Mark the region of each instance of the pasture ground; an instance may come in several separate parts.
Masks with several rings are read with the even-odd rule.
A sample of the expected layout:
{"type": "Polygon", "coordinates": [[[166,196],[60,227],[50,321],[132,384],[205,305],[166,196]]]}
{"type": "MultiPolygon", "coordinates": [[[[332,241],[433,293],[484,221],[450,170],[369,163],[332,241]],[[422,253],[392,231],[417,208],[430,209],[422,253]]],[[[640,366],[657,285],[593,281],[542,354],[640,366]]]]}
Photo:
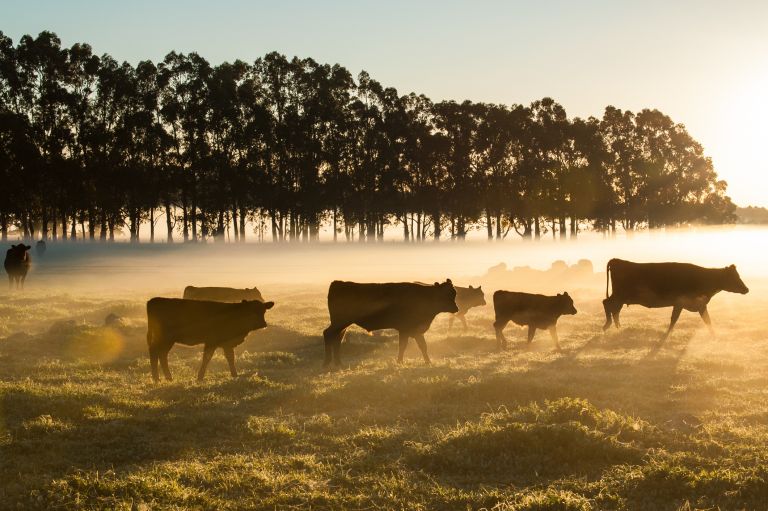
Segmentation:
{"type": "Polygon", "coordinates": [[[113,296],[32,291],[0,295],[0,509],[494,509],[498,510],[677,509],[765,509],[768,504],[768,320],[768,293],[756,289],[747,296],[717,295],[710,310],[719,335],[711,339],[697,315],[684,313],[677,329],[663,347],[652,349],[668,321],[670,310],[624,309],[622,330],[601,334],[602,314],[599,297],[575,297],[579,315],[562,319],[559,328],[563,352],[553,352],[547,332],[540,332],[529,349],[524,342],[524,332],[508,327],[511,349],[497,354],[492,329],[492,306],[470,312],[470,329],[448,335],[446,315],[439,316],[426,336],[434,366],[424,367],[413,341],[404,366],[395,364],[397,337],[389,330],[373,337],[351,330],[341,350],[346,366],[339,372],[323,373],[321,332],[328,322],[323,289],[284,288],[263,293],[278,304],[266,317],[271,327],[253,334],[238,350],[239,378],[230,379],[222,353],[218,352],[202,385],[194,381],[202,349],[177,347],[171,351],[172,383],[151,384],[146,348],[144,302],[149,295],[113,296]],[[122,316],[122,322],[110,328],[102,325],[109,312],[122,316]]]}

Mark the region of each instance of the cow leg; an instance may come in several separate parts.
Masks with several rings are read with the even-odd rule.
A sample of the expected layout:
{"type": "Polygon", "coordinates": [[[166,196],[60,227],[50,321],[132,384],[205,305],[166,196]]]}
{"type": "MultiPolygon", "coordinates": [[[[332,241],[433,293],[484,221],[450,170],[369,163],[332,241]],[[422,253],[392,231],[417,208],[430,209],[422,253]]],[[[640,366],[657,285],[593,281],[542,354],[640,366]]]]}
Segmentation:
{"type": "Polygon", "coordinates": [[[232,377],[237,377],[237,372],[235,364],[235,355],[233,347],[223,347],[224,354],[229,366],[230,372],[232,377]]]}
{"type": "Polygon", "coordinates": [[[494,323],[494,327],[497,341],[497,350],[501,351],[507,348],[507,340],[503,334],[503,330],[509,321],[496,320],[494,323]]]}
{"type": "Polygon", "coordinates": [[[159,383],[159,372],[158,368],[159,356],[158,351],[156,347],[150,344],[149,348],[149,352],[151,365],[151,370],[152,376],[154,383],[159,383]]]}
{"type": "Polygon", "coordinates": [[[203,381],[208,365],[215,351],[216,347],[215,345],[211,345],[205,344],[204,349],[202,363],[198,373],[198,381],[201,382],[203,381]]]}
{"type": "Polygon", "coordinates": [[[620,328],[619,315],[621,310],[622,304],[615,301],[612,296],[603,300],[603,304],[606,318],[606,321],[603,326],[603,331],[607,331],[613,322],[618,330],[619,326],[620,328]]]}
{"type": "Polygon", "coordinates": [[[451,314],[449,317],[448,330],[449,335],[451,331],[454,323],[455,318],[455,314],[451,314]]]}
{"type": "Polygon", "coordinates": [[[408,344],[409,335],[403,332],[399,332],[399,350],[398,355],[397,362],[401,364],[403,363],[404,354],[408,344]]]}
{"type": "Polygon", "coordinates": [[[711,320],[706,306],[704,306],[699,312],[702,319],[708,328],[709,331],[712,336],[716,335],[715,334],[711,324],[711,320]]]}
{"type": "Polygon", "coordinates": [[[549,328],[549,332],[555,345],[556,350],[559,351],[561,350],[561,346],[560,346],[557,332],[555,324],[549,328]]]}
{"type": "Polygon", "coordinates": [[[26,275],[25,275],[20,278],[20,286],[23,291],[24,287],[26,275]]]}
{"type": "Polygon", "coordinates": [[[325,355],[323,367],[328,367],[335,358],[336,363],[340,365],[339,355],[341,338],[342,338],[346,328],[338,329],[332,325],[325,329],[323,333],[325,348],[325,355]]]}
{"type": "Polygon", "coordinates": [[[423,334],[415,335],[415,340],[423,356],[426,365],[431,365],[431,361],[428,355],[427,350],[427,345],[423,334]]]}
{"type": "Polygon", "coordinates": [[[461,321],[463,325],[463,330],[467,330],[468,326],[465,315],[465,313],[463,313],[458,316],[461,321]]]}
{"type": "Polygon", "coordinates": [[[532,341],[535,335],[536,329],[536,327],[532,325],[529,325],[527,336],[527,341],[529,346],[532,341]]]}
{"type": "Polygon", "coordinates": [[[167,381],[173,381],[172,376],[168,364],[168,354],[170,350],[170,346],[166,347],[168,348],[163,347],[159,352],[160,364],[165,377],[167,381]]]}
{"type": "Polygon", "coordinates": [[[13,289],[13,279],[11,275],[9,274],[8,276],[9,290],[13,289]]]}
{"type": "Polygon", "coordinates": [[[668,329],[659,342],[662,342],[666,340],[672,331],[676,323],[677,322],[682,311],[682,307],[678,306],[674,306],[671,317],[671,321],[668,329]]]}

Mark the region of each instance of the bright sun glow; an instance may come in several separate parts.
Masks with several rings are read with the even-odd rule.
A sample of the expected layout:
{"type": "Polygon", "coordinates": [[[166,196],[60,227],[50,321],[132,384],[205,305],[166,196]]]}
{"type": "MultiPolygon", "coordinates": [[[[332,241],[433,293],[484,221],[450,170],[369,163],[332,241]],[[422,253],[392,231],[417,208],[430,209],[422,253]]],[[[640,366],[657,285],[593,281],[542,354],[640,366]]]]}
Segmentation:
{"type": "Polygon", "coordinates": [[[768,139],[768,71],[757,69],[755,74],[744,76],[734,83],[733,88],[726,92],[720,107],[720,118],[722,122],[719,127],[721,143],[717,144],[718,149],[711,147],[716,169],[729,169],[729,173],[732,177],[729,181],[729,190],[735,197],[743,197],[752,204],[763,204],[765,191],[768,187],[768,163],[760,155],[768,139]]]}

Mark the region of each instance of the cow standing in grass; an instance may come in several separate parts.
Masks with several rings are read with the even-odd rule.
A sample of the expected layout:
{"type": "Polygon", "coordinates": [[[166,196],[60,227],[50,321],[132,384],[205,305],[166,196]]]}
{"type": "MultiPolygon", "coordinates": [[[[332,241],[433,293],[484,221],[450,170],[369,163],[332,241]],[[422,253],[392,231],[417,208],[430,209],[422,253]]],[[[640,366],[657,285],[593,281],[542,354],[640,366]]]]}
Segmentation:
{"type": "Polygon", "coordinates": [[[472,308],[487,305],[480,285],[476,288],[470,285],[469,287],[465,287],[455,286],[456,292],[456,297],[455,301],[458,309],[458,312],[450,316],[449,321],[449,332],[452,328],[455,317],[462,322],[465,331],[468,327],[466,317],[467,312],[472,308]]]}
{"type": "Polygon", "coordinates": [[[31,258],[28,252],[32,247],[23,243],[17,245],[13,245],[7,250],[4,262],[4,268],[8,275],[9,283],[9,288],[13,287],[14,281],[17,289],[23,289],[26,277],[31,266],[31,258]]]}
{"type": "Polygon", "coordinates": [[[402,363],[404,354],[409,338],[413,337],[420,349],[426,364],[430,364],[424,334],[429,328],[436,315],[443,312],[452,313],[459,312],[455,302],[456,291],[449,279],[445,283],[430,285],[415,283],[396,283],[364,284],[351,282],[335,281],[330,284],[328,295],[328,303],[331,325],[323,331],[325,346],[325,357],[324,366],[328,366],[333,361],[337,366],[341,365],[340,356],[340,346],[347,328],[355,324],[369,331],[393,328],[399,332],[399,347],[398,362],[402,363]]]}
{"type": "Polygon", "coordinates": [[[528,326],[527,343],[531,343],[537,329],[548,329],[557,349],[560,349],[556,326],[557,321],[561,315],[572,315],[577,313],[572,300],[567,292],[555,296],[505,291],[500,290],[494,293],[493,298],[495,317],[494,327],[496,335],[498,349],[507,349],[507,340],[503,334],[504,327],[511,321],[521,326],[528,326]]]}
{"type": "Polygon", "coordinates": [[[707,306],[712,297],[720,291],[724,291],[745,294],[749,291],[741,279],[734,264],[724,268],[706,268],[686,263],[636,263],[619,259],[612,259],[607,263],[606,274],[606,298],[603,302],[606,318],[603,330],[607,330],[613,322],[616,328],[620,328],[619,315],[623,305],[635,304],[650,308],[673,307],[670,325],[660,341],[665,341],[673,329],[683,309],[698,313],[712,333],[711,321],[708,313],[707,306]],[[609,285],[612,280],[613,285],[612,292],[609,297],[609,285]]]}
{"type": "Polygon", "coordinates": [[[203,380],[208,364],[217,348],[222,348],[226,357],[232,377],[237,377],[234,356],[234,348],[242,343],[249,332],[266,327],[265,312],[274,306],[274,302],[244,301],[237,303],[225,303],[167,298],[153,298],[147,302],[148,331],[147,336],[153,381],[159,382],[158,361],[167,380],[173,381],[168,365],[168,352],[175,343],[190,345],[204,344],[204,349],[202,363],[198,373],[198,381],[203,380]]]}

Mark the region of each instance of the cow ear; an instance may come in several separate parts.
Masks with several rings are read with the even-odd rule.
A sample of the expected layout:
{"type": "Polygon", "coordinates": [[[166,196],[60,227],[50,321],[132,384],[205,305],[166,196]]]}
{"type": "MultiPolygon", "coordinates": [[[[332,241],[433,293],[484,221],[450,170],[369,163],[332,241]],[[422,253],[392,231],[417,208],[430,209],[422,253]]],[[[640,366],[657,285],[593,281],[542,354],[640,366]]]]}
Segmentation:
{"type": "Polygon", "coordinates": [[[469,289],[474,289],[472,285],[469,285],[469,289]]]}
{"type": "Polygon", "coordinates": [[[731,269],[736,269],[736,268],[735,264],[732,264],[728,267],[731,269]]]}
{"type": "Polygon", "coordinates": [[[569,297],[569,295],[567,291],[563,293],[563,296],[569,297]]]}
{"type": "Polygon", "coordinates": [[[447,278],[446,281],[447,284],[452,285],[452,282],[450,278],[447,278]]]}
{"type": "Polygon", "coordinates": [[[29,245],[25,245],[26,250],[30,250],[32,247],[29,245]]]}
{"type": "Polygon", "coordinates": [[[478,288],[478,290],[482,290],[482,286],[478,286],[477,290],[478,288]]]}
{"type": "Polygon", "coordinates": [[[275,305],[273,301],[267,301],[269,302],[265,302],[265,309],[270,309],[275,305]]]}

